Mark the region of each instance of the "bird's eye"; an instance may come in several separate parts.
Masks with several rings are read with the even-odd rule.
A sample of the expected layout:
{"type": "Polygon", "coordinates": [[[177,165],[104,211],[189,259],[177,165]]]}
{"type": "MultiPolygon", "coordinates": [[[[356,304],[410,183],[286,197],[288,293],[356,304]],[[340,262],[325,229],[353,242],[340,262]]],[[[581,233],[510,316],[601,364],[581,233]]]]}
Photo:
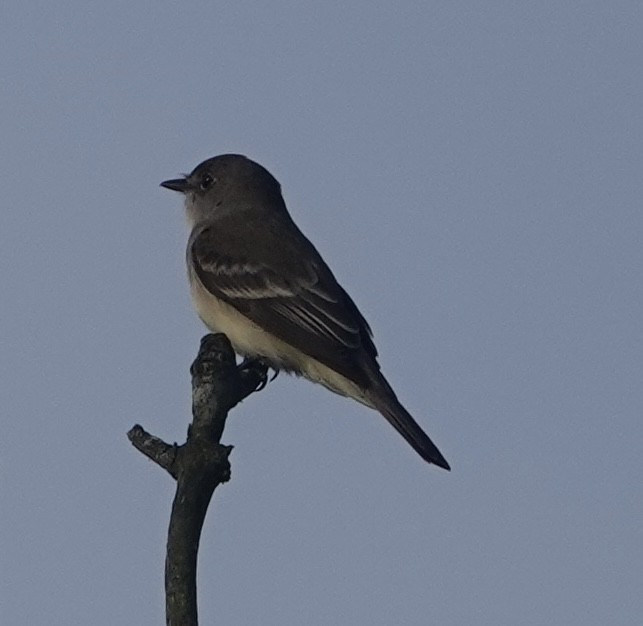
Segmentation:
{"type": "Polygon", "coordinates": [[[203,176],[203,177],[200,184],[200,188],[204,191],[211,187],[216,181],[216,179],[209,174],[207,174],[203,176]]]}

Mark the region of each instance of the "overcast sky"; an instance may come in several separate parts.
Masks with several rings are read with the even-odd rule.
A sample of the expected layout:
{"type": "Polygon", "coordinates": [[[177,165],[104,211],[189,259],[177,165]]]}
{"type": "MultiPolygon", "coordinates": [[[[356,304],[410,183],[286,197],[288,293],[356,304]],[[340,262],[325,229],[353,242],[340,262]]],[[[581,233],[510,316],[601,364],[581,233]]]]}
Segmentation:
{"type": "Polygon", "coordinates": [[[207,519],[200,551],[199,593],[202,624],[251,625],[635,625],[643,613],[643,234],[643,10],[640,2],[393,1],[389,2],[57,2],[4,0],[0,13],[0,260],[2,288],[0,327],[1,484],[0,539],[0,620],[6,625],[154,625],[163,623],[163,560],[173,481],[129,445],[125,432],[136,422],[170,441],[183,441],[190,413],[189,367],[205,330],[191,308],[184,271],[185,222],[179,196],[157,186],[213,155],[238,151],[262,163],[280,180],[291,214],[327,261],[373,327],[384,373],[453,466],[451,474],[424,463],[377,413],[302,380],[282,376],[233,411],[223,441],[234,446],[231,482],[217,490],[207,519]]]}

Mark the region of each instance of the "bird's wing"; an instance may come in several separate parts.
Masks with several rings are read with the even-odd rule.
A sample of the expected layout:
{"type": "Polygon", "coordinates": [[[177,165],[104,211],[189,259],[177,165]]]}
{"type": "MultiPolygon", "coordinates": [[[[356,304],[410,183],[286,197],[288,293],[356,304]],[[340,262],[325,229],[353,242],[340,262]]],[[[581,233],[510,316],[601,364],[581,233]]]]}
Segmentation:
{"type": "Polygon", "coordinates": [[[360,364],[365,353],[374,361],[376,354],[368,325],[349,296],[341,287],[312,245],[303,236],[272,242],[266,240],[256,248],[251,247],[232,232],[206,225],[192,237],[188,252],[195,271],[203,286],[214,296],[223,300],[266,331],[352,380],[361,386],[367,386],[367,375],[360,364]],[[279,255],[267,254],[271,244],[279,247],[279,255]]]}

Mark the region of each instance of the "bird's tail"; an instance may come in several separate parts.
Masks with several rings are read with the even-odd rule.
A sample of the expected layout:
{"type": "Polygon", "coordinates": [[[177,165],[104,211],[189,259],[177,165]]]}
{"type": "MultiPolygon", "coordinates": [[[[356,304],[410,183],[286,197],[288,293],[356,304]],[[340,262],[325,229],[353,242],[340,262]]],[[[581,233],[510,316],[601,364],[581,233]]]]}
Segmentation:
{"type": "Polygon", "coordinates": [[[369,399],[373,405],[402,436],[424,460],[450,471],[449,464],[432,441],[419,425],[397,399],[393,391],[380,373],[377,381],[368,394],[369,399]]]}

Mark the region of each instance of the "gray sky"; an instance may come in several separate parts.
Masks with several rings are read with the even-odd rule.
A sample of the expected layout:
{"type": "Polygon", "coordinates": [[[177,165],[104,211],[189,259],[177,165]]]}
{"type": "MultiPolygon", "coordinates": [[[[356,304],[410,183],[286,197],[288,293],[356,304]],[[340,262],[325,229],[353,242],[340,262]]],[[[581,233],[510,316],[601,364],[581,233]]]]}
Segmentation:
{"type": "Polygon", "coordinates": [[[0,11],[0,132],[2,312],[0,324],[0,404],[2,411],[0,550],[2,624],[20,625],[162,624],[164,542],[174,483],[130,447],[124,434],[135,421],[171,441],[183,441],[190,408],[188,369],[204,330],[190,307],[183,264],[186,230],[179,197],[157,186],[214,154],[239,151],[264,164],[281,182],[292,216],[319,249],[373,326],[384,371],[404,403],[432,436],[454,469],[450,474],[424,464],[379,415],[312,384],[282,376],[233,412],[223,441],[233,444],[233,481],[216,492],[199,553],[201,622],[231,625],[574,625],[636,624],[642,613],[643,225],[643,10],[639,2],[247,2],[4,2],[0,11]]]}

